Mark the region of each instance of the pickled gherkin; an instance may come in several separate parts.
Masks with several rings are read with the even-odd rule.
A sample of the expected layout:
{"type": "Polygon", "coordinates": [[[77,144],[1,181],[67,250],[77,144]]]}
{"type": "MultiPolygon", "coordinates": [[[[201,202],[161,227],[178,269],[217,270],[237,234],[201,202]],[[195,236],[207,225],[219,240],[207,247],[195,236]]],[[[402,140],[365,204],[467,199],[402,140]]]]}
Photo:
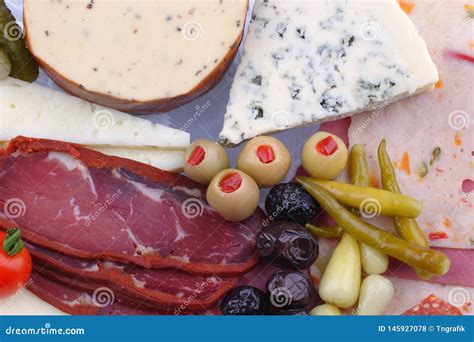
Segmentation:
{"type": "Polygon", "coordinates": [[[302,177],[298,176],[296,179],[320,204],[339,226],[359,241],[379,250],[383,253],[398,259],[411,266],[436,275],[443,275],[447,273],[450,267],[450,260],[446,255],[438,251],[422,246],[410,243],[362,220],[337,202],[335,198],[321,186],[313,182],[309,182],[307,177],[302,177]]]}
{"type": "Polygon", "coordinates": [[[0,49],[0,80],[5,78],[10,75],[11,69],[11,64],[10,60],[8,56],[4,50],[0,49]]]}
{"type": "MultiPolygon", "coordinates": [[[[358,186],[366,187],[370,186],[371,181],[370,178],[370,173],[364,145],[356,144],[352,146],[350,153],[349,172],[352,184],[358,186]]],[[[360,246],[362,269],[368,274],[382,274],[388,269],[389,261],[388,256],[382,253],[376,249],[360,242],[360,246]]],[[[357,209],[353,209],[354,214],[358,215],[360,214],[357,209]]]]}
{"type": "MultiPolygon", "coordinates": [[[[378,156],[381,174],[381,180],[383,189],[395,193],[399,194],[401,193],[393,166],[389,156],[386,150],[386,142],[383,138],[378,148],[378,156]]],[[[402,238],[408,242],[428,247],[428,242],[423,232],[415,219],[400,217],[393,217],[392,220],[397,231],[402,238]]],[[[420,278],[424,280],[427,280],[431,278],[431,274],[425,271],[421,270],[415,268],[415,271],[420,278]]],[[[441,153],[439,148],[435,148],[433,155],[439,155],[441,153]]]]}
{"type": "Polygon", "coordinates": [[[10,76],[16,78],[29,82],[33,82],[37,79],[39,72],[38,65],[31,54],[28,50],[23,39],[23,33],[15,18],[10,11],[3,0],[0,0],[0,49],[4,51],[8,56],[11,64],[10,76]]]}

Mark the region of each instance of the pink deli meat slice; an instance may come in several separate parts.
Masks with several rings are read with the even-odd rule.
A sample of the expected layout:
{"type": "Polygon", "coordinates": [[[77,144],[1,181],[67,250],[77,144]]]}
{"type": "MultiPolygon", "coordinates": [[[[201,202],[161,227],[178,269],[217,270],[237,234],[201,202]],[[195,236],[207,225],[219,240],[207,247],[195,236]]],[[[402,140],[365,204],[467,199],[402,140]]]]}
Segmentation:
{"type": "MultiPolygon", "coordinates": [[[[451,266],[447,274],[443,276],[435,276],[430,279],[430,282],[437,283],[470,287],[474,288],[474,275],[472,271],[474,268],[474,250],[439,248],[434,248],[437,250],[442,252],[448,256],[451,262],[451,266]]],[[[415,280],[420,280],[411,267],[405,264],[400,263],[398,260],[392,259],[387,274],[400,278],[415,280]]]]}
{"type": "Polygon", "coordinates": [[[409,314],[414,315],[424,315],[428,314],[443,315],[455,314],[470,315],[474,315],[474,307],[472,302],[474,297],[474,288],[470,287],[455,285],[443,285],[434,283],[396,278],[390,277],[395,289],[394,295],[389,307],[384,314],[389,315],[405,315],[409,314]]]}
{"type": "Polygon", "coordinates": [[[410,16],[426,43],[440,74],[440,81],[433,92],[406,99],[376,111],[354,116],[349,131],[350,144],[361,143],[367,146],[370,166],[375,178],[379,178],[376,152],[377,146],[383,137],[387,140],[388,151],[395,165],[398,179],[402,192],[423,201],[424,207],[418,221],[429,240],[430,245],[449,248],[473,248],[474,238],[474,220],[473,199],[474,193],[469,185],[473,182],[474,166],[472,161],[474,150],[474,103],[473,88],[474,70],[473,29],[473,19],[469,17],[463,2],[430,2],[415,0],[413,9],[410,16]]]}
{"type": "Polygon", "coordinates": [[[21,227],[25,239],[45,248],[53,249],[67,255],[92,260],[98,258],[122,262],[130,262],[146,267],[162,268],[175,267],[194,273],[228,275],[239,274],[251,268],[258,261],[254,242],[263,217],[260,209],[245,222],[235,223],[224,220],[206,203],[203,188],[185,177],[165,172],[137,162],[109,156],[71,144],[61,142],[23,138],[18,138],[10,142],[8,149],[0,156],[0,220],[4,227],[13,226],[21,227]]]}

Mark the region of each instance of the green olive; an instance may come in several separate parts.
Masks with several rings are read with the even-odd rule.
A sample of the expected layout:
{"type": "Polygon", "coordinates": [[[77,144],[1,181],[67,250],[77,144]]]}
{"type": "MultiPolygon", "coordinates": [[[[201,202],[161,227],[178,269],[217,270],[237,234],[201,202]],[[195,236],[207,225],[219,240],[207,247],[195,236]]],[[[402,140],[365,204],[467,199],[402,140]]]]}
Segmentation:
{"type": "Polygon", "coordinates": [[[302,163],[303,167],[312,177],[329,180],[338,176],[346,166],[348,157],[347,147],[341,139],[335,135],[325,132],[318,132],[310,137],[304,145],[302,153],[302,163]]]}
{"type": "Polygon", "coordinates": [[[210,183],[210,182],[217,173],[229,167],[229,160],[226,152],[224,148],[215,142],[205,139],[200,139],[193,142],[187,149],[184,156],[184,164],[183,168],[186,174],[192,179],[199,183],[206,185],[210,183]]]}
{"type": "Polygon", "coordinates": [[[245,172],[249,175],[262,187],[271,187],[281,182],[285,177],[291,165],[291,156],[288,150],[282,142],[275,138],[268,136],[259,136],[251,140],[244,146],[239,155],[237,162],[237,168],[245,172]]]}
{"type": "Polygon", "coordinates": [[[207,201],[222,217],[229,221],[240,222],[250,217],[255,211],[258,205],[260,194],[258,186],[252,178],[241,170],[233,169],[227,169],[218,173],[212,180],[207,190],[207,201]]]}

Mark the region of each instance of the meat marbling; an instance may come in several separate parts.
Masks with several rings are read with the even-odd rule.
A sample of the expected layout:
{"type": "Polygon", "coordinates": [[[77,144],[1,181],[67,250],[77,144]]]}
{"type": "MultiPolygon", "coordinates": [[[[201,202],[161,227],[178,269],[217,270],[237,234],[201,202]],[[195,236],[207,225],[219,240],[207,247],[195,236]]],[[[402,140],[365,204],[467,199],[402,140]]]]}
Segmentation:
{"type": "MultiPolygon", "coordinates": [[[[44,269],[36,265],[29,283],[29,289],[39,297],[67,313],[78,315],[137,315],[168,314],[180,315],[184,314],[203,315],[211,315],[222,314],[218,304],[199,311],[189,312],[181,308],[167,309],[152,306],[148,303],[146,298],[133,298],[106,287],[102,284],[91,281],[84,281],[78,278],[69,277],[58,272],[44,269]]],[[[268,277],[280,269],[264,261],[260,260],[252,269],[238,280],[238,285],[250,285],[264,290],[268,277]]],[[[314,292],[308,305],[304,310],[309,311],[318,303],[318,298],[314,292]]],[[[303,271],[304,275],[309,278],[309,271],[303,271]]],[[[190,298],[187,302],[188,306],[195,298],[190,298]]]]}
{"type": "Polygon", "coordinates": [[[20,226],[25,239],[42,247],[50,249],[75,257],[92,260],[98,258],[127,263],[131,262],[147,268],[160,268],[175,267],[193,273],[225,275],[239,274],[251,268],[256,262],[255,238],[264,216],[259,209],[252,217],[242,223],[233,223],[225,220],[205,202],[203,187],[183,176],[167,172],[136,162],[106,155],[73,144],[55,141],[18,137],[12,140],[0,156],[0,225],[5,227],[20,226]]]}
{"type": "MultiPolygon", "coordinates": [[[[95,293],[81,290],[47,278],[36,272],[33,272],[29,284],[28,289],[42,299],[68,314],[75,315],[119,315],[123,316],[128,315],[168,315],[172,313],[158,309],[151,309],[143,308],[138,302],[133,305],[123,302],[120,298],[116,298],[104,288],[101,289],[101,293],[95,293]]],[[[219,312],[217,306],[209,309],[193,313],[203,315],[212,315],[219,312]]]]}
{"type": "Polygon", "coordinates": [[[141,303],[143,307],[168,311],[182,307],[181,312],[201,311],[215,305],[224,294],[237,284],[237,278],[223,278],[215,276],[194,275],[175,269],[148,269],[135,265],[127,265],[119,264],[109,261],[91,261],[76,259],[26,243],[28,249],[32,255],[36,270],[41,276],[60,281],[66,276],[80,283],[92,284],[91,290],[106,286],[118,296],[129,298],[141,303]]]}

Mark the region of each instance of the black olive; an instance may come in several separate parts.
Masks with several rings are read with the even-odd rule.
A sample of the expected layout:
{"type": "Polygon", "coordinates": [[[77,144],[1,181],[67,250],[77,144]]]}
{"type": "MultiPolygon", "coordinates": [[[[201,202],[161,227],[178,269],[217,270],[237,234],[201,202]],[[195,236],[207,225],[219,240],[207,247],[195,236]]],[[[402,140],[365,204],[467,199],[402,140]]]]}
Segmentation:
{"type": "Polygon", "coordinates": [[[301,272],[281,270],[274,273],[268,280],[266,286],[272,311],[281,310],[302,309],[308,305],[314,293],[314,289],[312,283],[301,272]]]}
{"type": "Polygon", "coordinates": [[[319,253],[319,249],[317,240],[303,228],[296,223],[288,222],[274,222],[261,230],[258,235],[256,244],[261,256],[268,259],[273,263],[281,267],[287,268],[304,269],[310,267],[316,260],[319,253]]]}
{"type": "Polygon", "coordinates": [[[309,314],[304,310],[299,309],[295,309],[293,310],[280,310],[276,311],[272,314],[277,315],[300,316],[306,316],[309,314]]]}
{"type": "Polygon", "coordinates": [[[239,286],[235,288],[222,299],[221,304],[221,310],[224,315],[264,315],[268,307],[268,303],[266,295],[262,290],[251,286],[239,286]]]}
{"type": "Polygon", "coordinates": [[[283,221],[292,221],[304,226],[307,223],[313,222],[319,211],[320,206],[302,186],[296,183],[282,183],[272,188],[266,197],[265,208],[270,220],[283,221]]]}

